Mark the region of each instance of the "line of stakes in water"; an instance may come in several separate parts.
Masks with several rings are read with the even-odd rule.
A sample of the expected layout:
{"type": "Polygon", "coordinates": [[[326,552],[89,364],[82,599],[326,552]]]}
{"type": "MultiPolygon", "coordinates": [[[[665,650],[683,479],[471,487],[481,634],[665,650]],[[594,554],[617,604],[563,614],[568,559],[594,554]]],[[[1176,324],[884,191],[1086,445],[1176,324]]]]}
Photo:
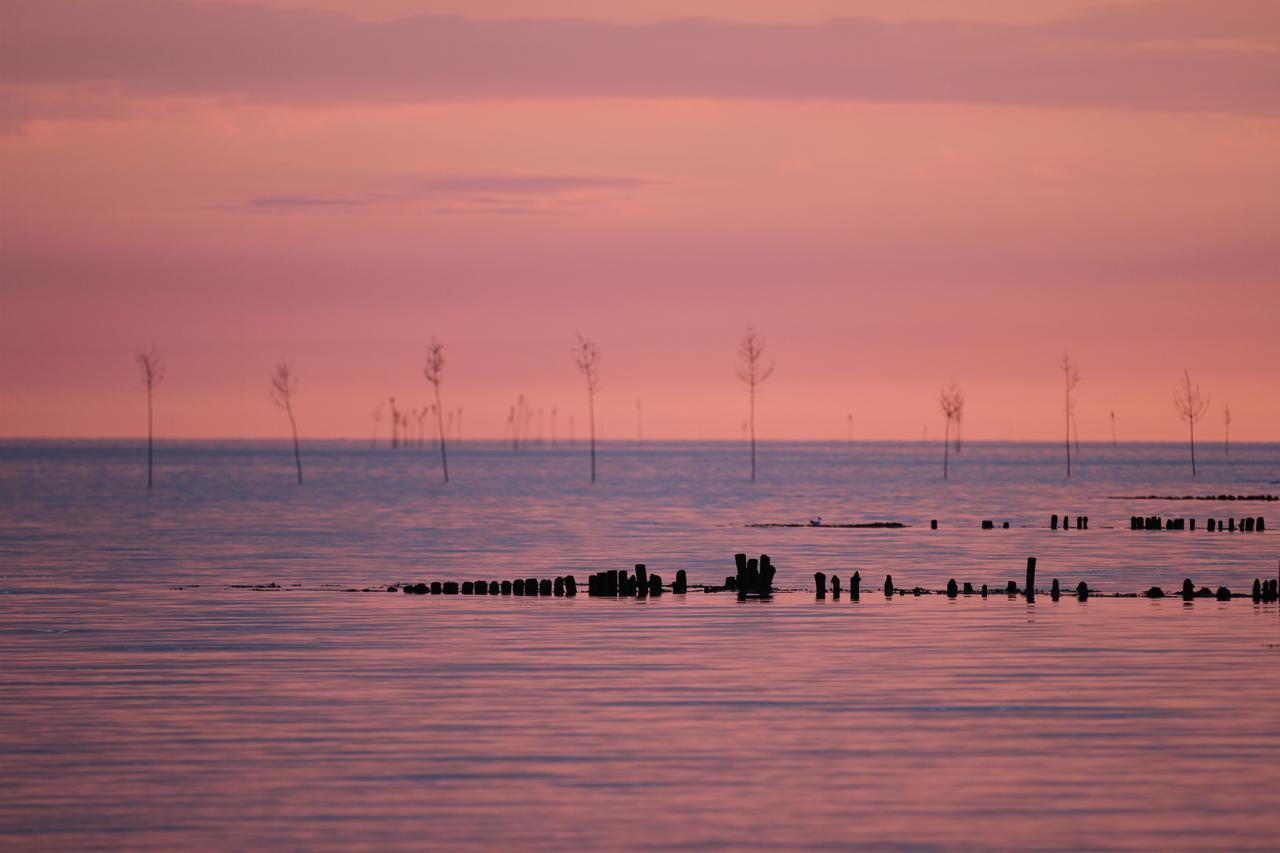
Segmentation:
{"type": "MultiPolygon", "coordinates": [[[[423,595],[476,595],[536,597],[574,597],[579,593],[574,575],[553,578],[518,578],[514,580],[414,583],[391,584],[386,591],[423,595]]],[[[624,598],[659,597],[666,591],[679,595],[688,593],[688,582],[685,570],[677,571],[674,582],[665,585],[660,575],[648,573],[645,564],[636,564],[633,572],[615,570],[593,573],[588,580],[588,595],[593,597],[624,598]]],[[[1055,602],[1063,596],[1060,581],[1055,577],[1048,592],[1035,587],[1036,557],[1028,557],[1024,583],[1021,588],[1011,579],[1004,588],[991,589],[986,583],[976,589],[972,583],[949,580],[945,590],[898,586],[888,574],[881,589],[886,599],[901,596],[943,595],[949,597],[1002,595],[1034,601],[1037,596],[1046,594],[1055,602]]],[[[703,593],[734,592],[740,600],[771,598],[777,590],[773,585],[776,569],[768,555],[749,559],[742,553],[735,555],[736,574],[725,577],[723,585],[703,585],[703,593]]],[[[1249,598],[1259,604],[1280,601],[1280,580],[1254,579],[1251,593],[1234,593],[1225,586],[1197,588],[1188,577],[1176,595],[1186,601],[1205,599],[1228,601],[1237,598],[1249,598]]],[[[819,572],[814,573],[816,599],[840,599],[845,593],[851,601],[859,601],[863,593],[860,572],[854,571],[845,589],[838,575],[819,572]]],[[[1092,597],[1113,598],[1162,598],[1174,596],[1156,585],[1140,593],[1099,593],[1081,580],[1072,594],[1082,602],[1092,597]]]]}

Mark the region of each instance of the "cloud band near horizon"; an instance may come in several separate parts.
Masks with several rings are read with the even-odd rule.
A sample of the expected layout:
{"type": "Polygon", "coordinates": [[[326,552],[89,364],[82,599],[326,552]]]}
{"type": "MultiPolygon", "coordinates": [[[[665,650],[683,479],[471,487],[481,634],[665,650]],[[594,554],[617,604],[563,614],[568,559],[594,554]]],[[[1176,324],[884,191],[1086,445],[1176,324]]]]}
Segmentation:
{"type": "Polygon", "coordinates": [[[10,124],[30,108],[31,99],[55,90],[75,93],[57,108],[72,114],[91,108],[84,95],[99,90],[130,98],[221,97],[313,105],[326,102],[616,98],[809,99],[952,102],[1280,115],[1280,6],[1261,0],[1232,0],[1211,4],[1174,0],[1104,7],[1076,17],[1032,26],[958,21],[887,22],[868,18],[839,19],[816,25],[754,24],[697,18],[637,26],[583,19],[472,19],[457,17],[407,17],[389,21],[365,21],[339,13],[220,3],[200,4],[131,0],[53,3],[21,0],[7,9],[0,45],[0,80],[10,124]]]}

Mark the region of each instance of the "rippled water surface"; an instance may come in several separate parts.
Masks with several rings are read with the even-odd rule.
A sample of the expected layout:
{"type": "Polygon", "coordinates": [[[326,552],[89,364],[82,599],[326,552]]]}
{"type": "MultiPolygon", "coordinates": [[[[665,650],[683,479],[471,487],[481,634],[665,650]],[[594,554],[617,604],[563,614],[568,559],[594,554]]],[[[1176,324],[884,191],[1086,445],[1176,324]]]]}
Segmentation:
{"type": "Polygon", "coordinates": [[[295,485],[289,448],[274,443],[178,443],[159,446],[156,490],[145,491],[145,450],[133,442],[0,444],[0,847],[565,849],[670,848],[1273,848],[1280,795],[1280,614],[1275,604],[1118,598],[886,597],[814,601],[814,570],[939,589],[949,577],[1003,587],[1036,555],[1040,581],[1125,593],[1193,580],[1245,593],[1255,577],[1277,576],[1280,503],[1108,500],[1108,495],[1280,494],[1280,445],[1202,448],[1195,479],[1180,445],[1085,446],[1068,482],[1058,446],[968,443],[942,482],[938,447],[912,444],[766,444],[758,483],[747,483],[743,448],[733,443],[606,447],[597,485],[587,485],[583,448],[511,450],[479,443],[453,451],[449,486],[440,484],[436,456],[337,443],[304,445],[307,484],[295,485]],[[668,578],[684,567],[692,583],[723,581],[736,550],[772,555],[784,593],[765,603],[702,593],[637,600],[434,597],[359,591],[399,582],[587,574],[642,562],[668,578]],[[1154,513],[1198,518],[1197,532],[1130,532],[1129,516],[1154,513]],[[898,520],[905,529],[753,528],[747,524],[804,522],[815,515],[832,524],[898,520]],[[1265,516],[1267,533],[1206,533],[1206,518],[1265,516]],[[1090,530],[1048,531],[1053,513],[1090,516],[1090,530]],[[983,518],[1011,529],[979,530],[983,518]]]}

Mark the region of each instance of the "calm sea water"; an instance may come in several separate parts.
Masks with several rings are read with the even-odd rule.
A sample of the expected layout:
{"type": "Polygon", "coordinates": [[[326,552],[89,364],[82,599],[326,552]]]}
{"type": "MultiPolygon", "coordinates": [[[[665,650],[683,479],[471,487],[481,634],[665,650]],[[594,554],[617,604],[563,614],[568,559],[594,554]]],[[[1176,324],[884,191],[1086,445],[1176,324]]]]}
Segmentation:
{"type": "Polygon", "coordinates": [[[1280,445],[1202,446],[1195,479],[1180,445],[1084,446],[1067,482],[1059,445],[967,444],[944,483],[936,444],[772,444],[762,447],[759,483],[747,483],[744,447],[728,442],[605,447],[597,485],[586,484],[585,449],[468,444],[450,454],[451,484],[440,484],[437,456],[338,443],[304,445],[307,484],[297,487],[284,443],[163,443],[157,452],[157,488],[145,491],[145,452],[138,443],[12,442],[0,445],[0,848],[641,848],[894,849],[1055,847],[1273,849],[1280,796],[1280,609],[1269,603],[1129,599],[885,598],[815,602],[811,573],[861,571],[865,585],[942,586],[949,577],[1001,586],[1036,555],[1041,577],[1118,593],[1194,581],[1246,592],[1254,577],[1275,577],[1280,556],[1280,504],[1109,500],[1108,495],[1280,492],[1280,445]],[[736,551],[771,554],[786,592],[766,603],[700,593],[640,600],[426,597],[345,591],[404,581],[575,575],[642,562],[668,578],[684,567],[693,583],[722,581],[736,551]],[[1129,532],[1130,514],[1267,517],[1268,533],[1129,532]],[[903,530],[747,528],[746,524],[802,522],[816,515],[831,523],[903,521],[903,530]],[[1090,516],[1090,531],[1045,529],[1053,513],[1090,516]],[[1010,530],[980,531],[981,520],[1010,521],[1010,530]]]}

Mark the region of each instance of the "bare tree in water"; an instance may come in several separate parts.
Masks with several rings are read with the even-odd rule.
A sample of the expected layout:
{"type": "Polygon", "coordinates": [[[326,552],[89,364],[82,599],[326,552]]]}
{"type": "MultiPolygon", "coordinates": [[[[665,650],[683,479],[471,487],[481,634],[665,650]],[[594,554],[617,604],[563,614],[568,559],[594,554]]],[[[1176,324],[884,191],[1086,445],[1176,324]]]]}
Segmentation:
{"type": "Polygon", "coordinates": [[[944,433],[944,480],[948,479],[949,467],[950,429],[953,422],[958,422],[962,416],[964,401],[963,394],[957,383],[953,380],[949,385],[940,392],[940,408],[946,419],[946,429],[944,433]]]}
{"type": "Polygon", "coordinates": [[[374,423],[373,432],[371,439],[371,449],[376,449],[376,444],[383,412],[383,403],[380,401],[372,414],[372,418],[374,423]]]}
{"type": "Polygon", "coordinates": [[[163,381],[165,375],[164,366],[154,344],[150,349],[137,351],[136,356],[147,397],[148,446],[147,457],[147,486],[149,490],[153,487],[153,399],[156,387],[163,381]]]}
{"type": "Polygon", "coordinates": [[[955,426],[954,450],[958,455],[962,449],[961,427],[962,421],[962,410],[956,412],[954,420],[955,426]]]}
{"type": "Polygon", "coordinates": [[[297,378],[288,359],[282,358],[276,367],[271,379],[271,398],[274,403],[285,411],[289,419],[292,433],[297,477],[298,484],[302,484],[303,480],[298,434],[295,417],[292,407],[292,400],[297,384],[297,378]]]}
{"type": "Polygon", "coordinates": [[[591,483],[596,482],[596,456],[595,441],[594,400],[599,388],[599,351],[595,342],[586,338],[578,333],[578,346],[571,351],[575,365],[583,375],[587,386],[589,419],[591,483]]]}
{"type": "Polygon", "coordinates": [[[433,338],[429,347],[424,367],[424,375],[434,388],[435,400],[440,438],[440,447],[443,477],[445,484],[449,482],[443,412],[440,393],[440,385],[442,381],[445,362],[443,354],[443,345],[433,338]]]}
{"type": "Polygon", "coordinates": [[[748,386],[749,396],[749,419],[748,417],[751,463],[750,478],[753,483],[756,478],[756,442],[755,419],[755,400],[758,386],[772,375],[775,365],[771,362],[767,368],[763,366],[762,361],[765,349],[765,340],[753,326],[749,326],[740,341],[738,348],[741,365],[737,371],[738,377],[748,386]]]}
{"type": "Polygon", "coordinates": [[[1193,385],[1188,371],[1184,369],[1184,377],[1174,395],[1175,407],[1180,417],[1188,423],[1190,432],[1190,449],[1192,473],[1196,476],[1194,428],[1207,412],[1210,402],[1209,398],[1202,396],[1198,385],[1193,385]]]}
{"type": "Polygon", "coordinates": [[[1224,404],[1223,411],[1224,425],[1225,429],[1224,438],[1224,450],[1226,455],[1229,455],[1229,434],[1232,417],[1229,405],[1224,404]]]}
{"type": "Polygon", "coordinates": [[[1059,361],[1058,366],[1064,373],[1066,435],[1065,443],[1067,468],[1065,473],[1068,479],[1071,475],[1071,458],[1072,428],[1074,409],[1074,402],[1072,398],[1072,393],[1079,383],[1079,372],[1066,352],[1059,361]]]}

